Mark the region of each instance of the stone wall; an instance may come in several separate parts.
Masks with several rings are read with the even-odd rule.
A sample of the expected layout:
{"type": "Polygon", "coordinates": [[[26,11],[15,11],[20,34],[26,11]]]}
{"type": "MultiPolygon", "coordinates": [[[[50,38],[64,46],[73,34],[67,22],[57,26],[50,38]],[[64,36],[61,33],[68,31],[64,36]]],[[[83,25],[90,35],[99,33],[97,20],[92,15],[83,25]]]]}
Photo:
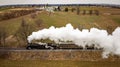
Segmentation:
{"type": "Polygon", "coordinates": [[[90,51],[86,50],[88,51],[82,50],[25,50],[21,51],[17,50],[15,51],[0,51],[0,58],[8,59],[13,60],[74,60],[89,61],[119,61],[120,59],[120,57],[116,56],[110,56],[109,58],[105,59],[103,59],[101,55],[102,51],[96,51],[94,50],[90,51]]]}

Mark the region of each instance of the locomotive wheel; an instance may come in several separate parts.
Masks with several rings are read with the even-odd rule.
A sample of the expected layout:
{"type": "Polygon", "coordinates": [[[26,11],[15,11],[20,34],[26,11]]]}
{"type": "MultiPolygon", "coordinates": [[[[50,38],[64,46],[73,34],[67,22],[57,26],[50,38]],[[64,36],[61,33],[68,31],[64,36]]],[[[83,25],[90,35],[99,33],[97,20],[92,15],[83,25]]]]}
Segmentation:
{"type": "Polygon", "coordinates": [[[27,49],[31,50],[32,48],[31,47],[27,47],[27,49]]]}

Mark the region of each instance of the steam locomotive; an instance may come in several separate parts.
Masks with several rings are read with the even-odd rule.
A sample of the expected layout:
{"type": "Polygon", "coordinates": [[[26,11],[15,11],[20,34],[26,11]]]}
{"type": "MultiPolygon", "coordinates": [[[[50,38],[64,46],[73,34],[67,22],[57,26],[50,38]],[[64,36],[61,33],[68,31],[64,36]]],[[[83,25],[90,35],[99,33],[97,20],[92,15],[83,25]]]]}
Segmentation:
{"type": "Polygon", "coordinates": [[[29,50],[32,49],[58,49],[60,48],[56,45],[49,43],[48,44],[44,43],[40,44],[36,43],[28,43],[27,47],[25,48],[29,50]]]}
{"type": "MultiPolygon", "coordinates": [[[[51,50],[58,49],[83,49],[90,50],[94,50],[96,48],[93,46],[87,46],[84,48],[80,46],[78,46],[74,44],[59,44],[45,43],[39,43],[41,44],[35,43],[28,43],[27,47],[25,48],[29,50],[34,49],[53,49],[51,50]]],[[[97,50],[99,50],[98,48],[97,50]]]]}

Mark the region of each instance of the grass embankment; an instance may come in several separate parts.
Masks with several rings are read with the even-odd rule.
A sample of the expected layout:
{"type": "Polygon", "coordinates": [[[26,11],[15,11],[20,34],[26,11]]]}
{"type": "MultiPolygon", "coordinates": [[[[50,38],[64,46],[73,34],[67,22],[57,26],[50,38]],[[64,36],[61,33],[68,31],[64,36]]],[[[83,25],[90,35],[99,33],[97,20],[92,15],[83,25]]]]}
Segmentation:
{"type": "Polygon", "coordinates": [[[91,61],[93,62],[89,61],[73,61],[63,60],[65,61],[61,60],[63,61],[59,60],[16,60],[18,61],[12,60],[4,60],[0,59],[0,67],[120,67],[120,62],[118,61],[110,62],[112,61],[91,61]]]}

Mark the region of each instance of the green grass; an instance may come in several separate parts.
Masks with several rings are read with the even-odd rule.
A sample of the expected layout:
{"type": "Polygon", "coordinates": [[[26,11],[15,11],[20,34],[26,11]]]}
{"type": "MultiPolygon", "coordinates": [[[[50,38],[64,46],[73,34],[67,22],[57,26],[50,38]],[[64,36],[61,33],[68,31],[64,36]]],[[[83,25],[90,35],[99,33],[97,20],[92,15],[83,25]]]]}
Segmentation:
{"type": "Polygon", "coordinates": [[[4,27],[8,32],[10,35],[15,33],[15,32],[18,28],[20,25],[21,19],[23,18],[16,18],[12,19],[3,21],[0,22],[0,27],[4,27]]]}
{"type": "Polygon", "coordinates": [[[120,24],[120,15],[115,15],[110,18],[114,19],[112,20],[120,24]]]}
{"type": "Polygon", "coordinates": [[[21,18],[25,18],[26,21],[31,24],[35,25],[34,21],[38,19],[42,19],[43,21],[43,23],[44,27],[43,25],[44,29],[46,26],[47,28],[53,25],[54,26],[61,27],[59,26],[64,26],[68,23],[74,24],[73,25],[74,27],[78,27],[78,25],[83,24],[88,24],[92,22],[95,22],[99,19],[101,18],[98,16],[79,16],[73,13],[69,12],[68,13],[62,12],[57,12],[53,14],[52,13],[50,17],[47,13],[42,12],[44,13],[39,14],[36,19],[31,19],[29,15],[24,16],[22,17],[10,19],[11,20],[0,21],[0,27],[5,27],[10,34],[10,35],[15,33],[18,28],[19,28],[21,20],[23,19],[21,18]],[[87,20],[82,20],[85,19],[87,20]]]}
{"type": "Polygon", "coordinates": [[[118,61],[73,61],[69,60],[71,61],[67,60],[2,60],[1,58],[0,63],[0,67],[120,67],[120,62],[118,61]]]}
{"type": "Polygon", "coordinates": [[[63,26],[68,23],[74,24],[73,25],[74,27],[78,27],[78,25],[83,24],[87,24],[91,23],[96,22],[99,20],[101,20],[101,16],[97,16],[93,15],[94,16],[84,15],[86,16],[80,15],[76,15],[75,13],[67,12],[57,12],[59,13],[55,13],[50,16],[49,16],[46,14],[39,15],[39,18],[43,19],[44,22],[47,27],[52,26],[50,25],[57,26],[58,27],[63,26]]]}

